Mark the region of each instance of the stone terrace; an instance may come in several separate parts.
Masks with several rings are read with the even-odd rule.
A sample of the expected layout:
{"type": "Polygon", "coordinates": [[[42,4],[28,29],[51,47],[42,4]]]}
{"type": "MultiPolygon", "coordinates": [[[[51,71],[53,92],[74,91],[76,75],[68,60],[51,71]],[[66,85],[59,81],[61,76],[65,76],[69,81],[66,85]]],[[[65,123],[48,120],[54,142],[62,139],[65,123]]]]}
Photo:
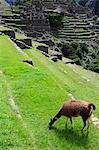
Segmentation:
{"type": "Polygon", "coordinates": [[[13,7],[5,6],[1,5],[0,9],[2,6],[2,10],[1,8],[0,11],[1,22],[3,25],[8,26],[11,28],[15,29],[19,29],[23,30],[25,28],[26,30],[26,26],[24,21],[22,21],[20,13],[21,9],[21,7],[19,8],[20,7],[11,6],[13,7]]]}
{"type": "Polygon", "coordinates": [[[88,18],[86,14],[80,14],[75,17],[71,17],[65,16],[63,20],[63,25],[64,27],[60,30],[59,31],[58,36],[60,39],[70,41],[75,40],[79,41],[80,40],[84,41],[88,41],[92,40],[97,39],[97,35],[99,34],[99,27],[97,30],[96,25],[96,23],[94,19],[92,18],[88,18]]]}

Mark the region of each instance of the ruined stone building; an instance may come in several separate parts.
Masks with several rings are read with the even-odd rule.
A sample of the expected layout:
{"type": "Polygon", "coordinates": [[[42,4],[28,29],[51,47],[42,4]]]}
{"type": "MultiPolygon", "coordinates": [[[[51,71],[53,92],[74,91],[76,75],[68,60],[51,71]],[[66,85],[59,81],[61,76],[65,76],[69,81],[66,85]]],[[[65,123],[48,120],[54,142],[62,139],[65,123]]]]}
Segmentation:
{"type": "Polygon", "coordinates": [[[34,31],[39,32],[49,32],[50,29],[48,17],[46,13],[44,13],[43,5],[41,1],[39,0],[32,0],[31,2],[31,6],[26,7],[24,10],[24,16],[23,14],[24,18],[22,18],[26,20],[27,28],[27,29],[36,32],[34,31]]]}

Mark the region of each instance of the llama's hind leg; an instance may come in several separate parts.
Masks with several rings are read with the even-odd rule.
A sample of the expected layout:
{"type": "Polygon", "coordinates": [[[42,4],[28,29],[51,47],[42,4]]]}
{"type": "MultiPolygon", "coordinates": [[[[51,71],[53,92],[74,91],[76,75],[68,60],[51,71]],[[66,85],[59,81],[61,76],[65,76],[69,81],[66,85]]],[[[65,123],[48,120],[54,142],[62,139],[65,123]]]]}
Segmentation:
{"type": "Polygon", "coordinates": [[[87,122],[88,122],[88,126],[86,130],[87,132],[87,136],[89,134],[90,124],[90,119],[88,119],[87,122]]]}
{"type": "Polygon", "coordinates": [[[82,118],[83,120],[84,125],[83,126],[82,130],[81,130],[83,134],[84,129],[86,126],[86,119],[82,118]]]}

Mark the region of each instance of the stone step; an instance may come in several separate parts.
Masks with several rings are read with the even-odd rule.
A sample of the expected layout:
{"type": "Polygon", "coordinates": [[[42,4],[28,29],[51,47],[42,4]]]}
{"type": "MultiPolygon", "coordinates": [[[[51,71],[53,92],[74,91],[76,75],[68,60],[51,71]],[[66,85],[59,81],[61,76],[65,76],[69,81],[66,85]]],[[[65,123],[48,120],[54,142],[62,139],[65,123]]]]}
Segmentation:
{"type": "Polygon", "coordinates": [[[68,24],[66,24],[65,23],[64,28],[68,27],[73,28],[90,28],[90,26],[88,25],[84,26],[86,25],[74,25],[70,24],[72,25],[68,24]]]}
{"type": "Polygon", "coordinates": [[[80,22],[74,22],[76,23],[72,22],[68,22],[70,23],[66,23],[62,24],[65,26],[65,25],[69,26],[67,25],[71,26],[74,25],[81,26],[85,26],[90,25],[89,21],[88,23],[80,22]]]}
{"type": "Polygon", "coordinates": [[[63,32],[64,33],[85,33],[89,31],[85,30],[77,30],[71,29],[73,30],[59,30],[59,33],[63,32]]]}
{"type": "Polygon", "coordinates": [[[65,38],[76,39],[82,39],[80,40],[87,39],[91,39],[96,37],[92,36],[71,36],[59,35],[59,38],[65,39],[63,38],[67,39],[65,38]]]}

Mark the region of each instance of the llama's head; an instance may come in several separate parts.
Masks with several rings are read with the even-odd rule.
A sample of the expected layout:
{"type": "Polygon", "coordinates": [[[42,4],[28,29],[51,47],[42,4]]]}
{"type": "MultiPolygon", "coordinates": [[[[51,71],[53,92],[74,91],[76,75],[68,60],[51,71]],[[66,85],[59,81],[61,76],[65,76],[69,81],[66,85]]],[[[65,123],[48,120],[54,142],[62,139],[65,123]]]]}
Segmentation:
{"type": "Polygon", "coordinates": [[[49,129],[51,129],[51,127],[55,120],[54,118],[51,118],[49,122],[49,129]]]}

